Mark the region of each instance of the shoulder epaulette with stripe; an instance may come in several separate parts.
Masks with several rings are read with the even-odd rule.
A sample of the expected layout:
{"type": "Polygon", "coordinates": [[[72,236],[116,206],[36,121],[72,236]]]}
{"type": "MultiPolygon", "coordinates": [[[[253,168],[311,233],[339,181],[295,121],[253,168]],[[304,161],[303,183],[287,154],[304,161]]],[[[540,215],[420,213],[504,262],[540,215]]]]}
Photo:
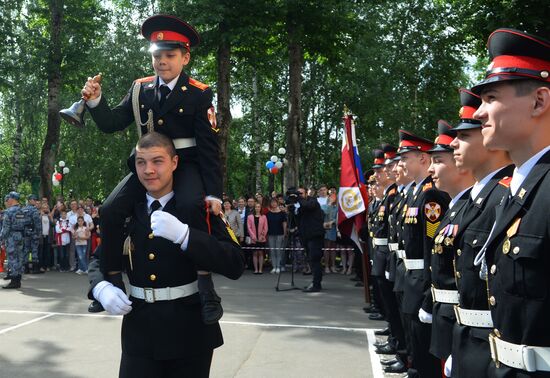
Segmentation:
{"type": "Polygon", "coordinates": [[[202,90],[203,91],[210,87],[209,86],[196,80],[192,78],[189,78],[189,84],[202,90]]]}
{"type": "Polygon", "coordinates": [[[511,177],[506,176],[500,180],[499,183],[501,185],[507,188],[510,186],[510,183],[512,179],[512,177],[511,177]]]}
{"type": "Polygon", "coordinates": [[[150,77],[139,78],[141,79],[136,79],[135,82],[138,83],[150,82],[154,80],[155,76],[148,76],[150,77]]]}
{"type": "Polygon", "coordinates": [[[431,189],[432,189],[433,185],[432,183],[427,183],[423,186],[422,190],[423,192],[428,190],[431,189]]]}

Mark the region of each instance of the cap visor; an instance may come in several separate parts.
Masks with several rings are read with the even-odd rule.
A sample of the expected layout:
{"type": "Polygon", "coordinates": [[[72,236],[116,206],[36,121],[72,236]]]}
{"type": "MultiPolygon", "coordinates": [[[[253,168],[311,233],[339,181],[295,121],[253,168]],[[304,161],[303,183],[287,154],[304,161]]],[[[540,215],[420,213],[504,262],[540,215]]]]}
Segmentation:
{"type": "Polygon", "coordinates": [[[473,120],[470,121],[466,120],[462,120],[451,130],[457,131],[461,130],[480,129],[482,126],[480,122],[473,120]]]}

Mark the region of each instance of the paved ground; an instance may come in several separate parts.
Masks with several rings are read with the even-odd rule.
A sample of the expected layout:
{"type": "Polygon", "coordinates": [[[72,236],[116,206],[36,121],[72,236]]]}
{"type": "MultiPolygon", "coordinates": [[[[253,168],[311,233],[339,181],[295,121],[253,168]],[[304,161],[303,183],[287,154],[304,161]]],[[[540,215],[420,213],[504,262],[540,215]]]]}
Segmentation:
{"type": "MultiPolygon", "coordinates": [[[[378,360],[368,345],[374,341],[373,329],[383,327],[383,323],[370,321],[361,309],[364,305],[362,288],[355,288],[348,276],[333,274],[324,277],[325,292],[304,295],[301,291],[275,291],[276,276],[268,274],[257,276],[247,271],[240,280],[234,281],[215,276],[216,287],[223,298],[225,313],[222,324],[226,344],[215,351],[211,377],[382,377],[378,360]]],[[[42,275],[24,276],[22,290],[0,291],[0,377],[12,378],[25,377],[58,378],[117,377],[120,354],[120,317],[88,314],[86,310],[89,302],[85,297],[87,278],[73,273],[50,272],[42,275]]],[[[295,278],[296,286],[303,287],[311,278],[300,275],[295,278]]],[[[290,273],[282,274],[282,288],[289,287],[290,273]]]]}

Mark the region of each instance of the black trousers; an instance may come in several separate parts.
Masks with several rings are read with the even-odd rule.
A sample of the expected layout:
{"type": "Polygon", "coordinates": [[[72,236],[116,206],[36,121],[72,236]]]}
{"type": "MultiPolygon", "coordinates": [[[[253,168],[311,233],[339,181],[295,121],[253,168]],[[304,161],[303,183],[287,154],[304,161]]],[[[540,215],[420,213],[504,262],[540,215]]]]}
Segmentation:
{"type": "Polygon", "coordinates": [[[431,336],[431,324],[421,323],[417,315],[404,314],[408,319],[411,329],[411,350],[413,366],[418,372],[419,376],[422,378],[439,378],[442,376],[441,361],[429,352],[431,336]]]}
{"type": "Polygon", "coordinates": [[[389,324],[392,336],[396,338],[398,342],[398,349],[406,349],[406,345],[405,335],[402,323],[396,298],[393,292],[393,284],[384,278],[386,277],[375,277],[378,285],[380,296],[380,300],[384,309],[385,317],[389,324]]]}
{"type": "MultiPolygon", "coordinates": [[[[101,271],[105,274],[110,271],[123,271],[122,253],[125,236],[123,231],[126,218],[130,217],[136,204],[145,201],[145,189],[135,174],[129,173],[117,186],[112,192],[101,207],[100,223],[103,249],[100,262],[101,271]]],[[[184,163],[180,161],[178,167],[174,173],[174,189],[178,214],[185,215],[189,226],[195,228],[206,231],[207,227],[205,220],[206,209],[204,200],[205,196],[204,186],[198,165],[192,162],[184,163]]]]}
{"type": "Polygon", "coordinates": [[[314,287],[321,287],[322,275],[321,261],[323,254],[322,250],[324,241],[323,237],[319,237],[304,241],[306,251],[308,252],[309,260],[312,272],[313,282],[314,287]]]}
{"type": "Polygon", "coordinates": [[[122,355],[119,373],[119,378],[183,378],[187,377],[192,378],[205,378],[209,377],[213,351],[211,350],[208,352],[183,359],[167,360],[156,360],[140,357],[130,356],[123,353],[122,355]]]}

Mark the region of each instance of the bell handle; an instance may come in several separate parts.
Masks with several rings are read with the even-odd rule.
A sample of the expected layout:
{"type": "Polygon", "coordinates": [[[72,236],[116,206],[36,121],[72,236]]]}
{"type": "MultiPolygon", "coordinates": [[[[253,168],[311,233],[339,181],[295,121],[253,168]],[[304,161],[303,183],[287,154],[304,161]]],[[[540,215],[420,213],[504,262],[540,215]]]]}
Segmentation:
{"type": "MultiPolygon", "coordinates": [[[[100,84],[103,78],[102,73],[98,73],[100,74],[95,75],[92,79],[93,82],[100,84]]],[[[85,101],[89,100],[84,96],[83,97],[82,95],[81,100],[85,101]]]]}

